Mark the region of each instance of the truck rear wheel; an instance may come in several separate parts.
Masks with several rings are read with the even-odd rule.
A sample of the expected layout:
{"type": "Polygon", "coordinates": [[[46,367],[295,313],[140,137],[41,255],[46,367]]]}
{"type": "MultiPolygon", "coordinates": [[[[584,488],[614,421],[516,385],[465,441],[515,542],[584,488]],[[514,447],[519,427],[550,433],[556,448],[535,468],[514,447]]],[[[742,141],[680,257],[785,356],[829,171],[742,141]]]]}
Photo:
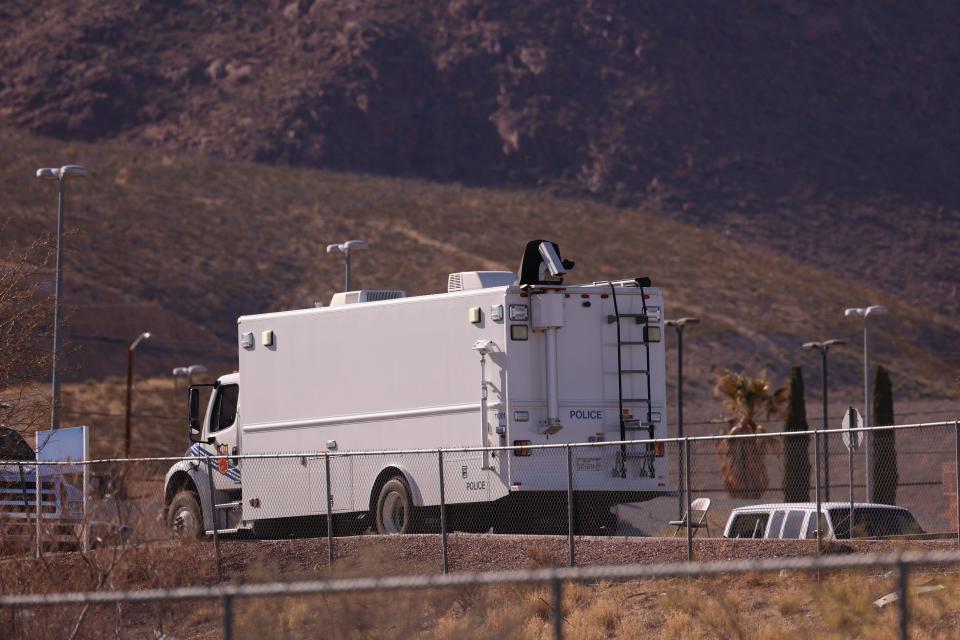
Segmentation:
{"type": "Polygon", "coordinates": [[[394,476],[382,486],[376,502],[375,515],[376,528],[379,534],[391,535],[408,533],[412,530],[413,506],[406,483],[401,476],[394,476]]]}
{"type": "Polygon", "coordinates": [[[197,540],[201,538],[204,532],[204,524],[198,497],[192,490],[181,490],[172,500],[167,513],[167,525],[180,538],[186,540],[197,540]]]}

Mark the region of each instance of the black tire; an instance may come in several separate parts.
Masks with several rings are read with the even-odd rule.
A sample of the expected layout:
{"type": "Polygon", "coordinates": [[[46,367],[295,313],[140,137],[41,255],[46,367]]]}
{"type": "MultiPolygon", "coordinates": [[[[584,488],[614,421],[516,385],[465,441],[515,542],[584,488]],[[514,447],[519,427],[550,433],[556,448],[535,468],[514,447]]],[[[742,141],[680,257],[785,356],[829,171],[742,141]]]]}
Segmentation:
{"type": "Polygon", "coordinates": [[[196,493],[190,490],[180,490],[172,500],[167,511],[167,524],[170,530],[178,537],[185,540],[199,540],[204,534],[204,524],[199,499],[196,493]]]}
{"type": "Polygon", "coordinates": [[[408,487],[402,476],[393,476],[381,488],[375,504],[374,516],[377,532],[382,535],[398,535],[412,532],[414,519],[413,506],[408,487]]]}

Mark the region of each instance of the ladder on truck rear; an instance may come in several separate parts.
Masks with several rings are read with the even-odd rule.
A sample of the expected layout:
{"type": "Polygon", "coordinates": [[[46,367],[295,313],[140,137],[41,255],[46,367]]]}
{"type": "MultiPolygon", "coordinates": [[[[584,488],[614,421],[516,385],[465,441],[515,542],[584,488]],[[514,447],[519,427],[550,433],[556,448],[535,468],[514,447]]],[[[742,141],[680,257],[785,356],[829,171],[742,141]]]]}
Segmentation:
{"type": "MultiPolygon", "coordinates": [[[[652,440],[655,436],[652,405],[652,383],[650,373],[650,359],[649,342],[660,340],[660,335],[652,336],[650,321],[659,322],[662,309],[648,309],[646,301],[648,296],[643,289],[651,286],[649,278],[638,278],[634,280],[609,282],[614,310],[614,314],[607,316],[608,324],[616,324],[617,348],[617,380],[620,432],[620,440],[628,440],[628,434],[640,432],[641,437],[652,440]],[[617,287],[622,288],[640,288],[641,313],[621,313],[617,297],[617,287]],[[646,396],[639,398],[624,398],[624,379],[629,376],[643,376],[645,384],[646,396]],[[643,368],[624,368],[623,362],[624,349],[642,349],[643,368]],[[631,320],[642,327],[641,340],[623,340],[621,320],[631,320]],[[624,408],[624,404],[633,405],[641,405],[645,407],[645,420],[627,414],[624,408]]],[[[621,445],[613,474],[616,477],[626,478],[626,459],[641,459],[644,474],[651,478],[655,478],[655,444],[647,443],[643,452],[627,452],[627,445],[621,445]]],[[[659,323],[654,329],[659,330],[659,323]]]]}

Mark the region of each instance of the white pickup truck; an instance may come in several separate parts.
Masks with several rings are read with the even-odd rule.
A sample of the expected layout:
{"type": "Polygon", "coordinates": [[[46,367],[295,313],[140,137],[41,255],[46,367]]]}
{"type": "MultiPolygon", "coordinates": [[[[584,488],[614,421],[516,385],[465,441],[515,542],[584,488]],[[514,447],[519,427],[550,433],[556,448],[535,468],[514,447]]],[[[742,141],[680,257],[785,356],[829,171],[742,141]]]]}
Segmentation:
{"type": "MultiPolygon", "coordinates": [[[[801,539],[815,539],[817,527],[816,504],[812,502],[799,503],[782,503],[753,505],[734,509],[729,516],[724,533],[724,538],[801,539]]],[[[876,538],[918,536],[924,533],[909,510],[902,507],[870,503],[853,503],[853,538],[876,538]]],[[[851,507],[850,502],[821,502],[820,529],[822,538],[849,539],[851,507]]]]}
{"type": "Polygon", "coordinates": [[[37,478],[36,453],[16,430],[0,426],[0,505],[0,539],[5,547],[10,544],[26,544],[35,537],[37,520],[37,498],[39,493],[41,523],[45,543],[76,547],[81,539],[81,528],[83,521],[83,492],[63,480],[63,476],[56,467],[41,467],[39,475],[39,492],[36,484],[37,478]]]}

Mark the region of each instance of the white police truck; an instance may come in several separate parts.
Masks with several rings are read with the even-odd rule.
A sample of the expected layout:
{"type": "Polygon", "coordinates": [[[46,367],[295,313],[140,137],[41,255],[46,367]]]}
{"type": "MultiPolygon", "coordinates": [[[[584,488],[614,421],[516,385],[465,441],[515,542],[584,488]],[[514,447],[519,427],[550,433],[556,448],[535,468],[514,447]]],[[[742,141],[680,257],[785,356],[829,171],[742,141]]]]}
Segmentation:
{"type": "Polygon", "coordinates": [[[617,446],[572,447],[570,464],[574,478],[576,529],[582,533],[611,533],[617,524],[612,505],[646,500],[671,491],[662,446],[633,441],[667,436],[662,295],[646,278],[565,286],[563,279],[574,263],[561,258],[557,244],[536,239],[526,246],[519,272],[466,272],[449,275],[447,293],[409,297],[398,291],[355,291],[335,294],[330,306],[247,316],[238,319],[239,371],[216,380],[203,420],[199,416],[199,386],[189,389],[190,457],[173,465],[165,479],[167,525],[186,536],[235,531],[273,532],[296,523],[325,527],[328,497],[337,528],[406,534],[435,522],[441,498],[437,454],[417,454],[412,449],[507,448],[444,453],[444,485],[450,525],[461,530],[565,530],[568,462],[565,449],[529,449],[530,445],[628,441],[617,446]]]}

